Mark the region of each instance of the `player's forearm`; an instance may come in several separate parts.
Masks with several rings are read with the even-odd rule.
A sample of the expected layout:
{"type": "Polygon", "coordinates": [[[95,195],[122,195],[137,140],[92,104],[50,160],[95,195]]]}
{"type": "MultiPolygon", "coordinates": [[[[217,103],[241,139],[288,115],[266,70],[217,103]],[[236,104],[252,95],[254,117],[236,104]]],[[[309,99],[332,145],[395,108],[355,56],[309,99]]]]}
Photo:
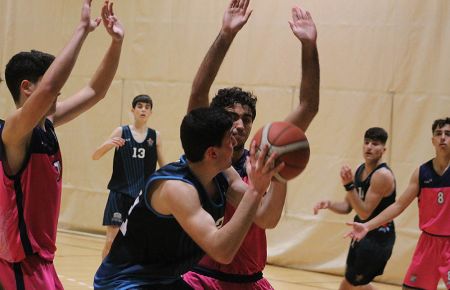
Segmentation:
{"type": "Polygon", "coordinates": [[[216,238],[216,255],[212,257],[221,263],[226,264],[230,263],[239,249],[249,229],[252,224],[258,207],[261,200],[261,194],[250,188],[244,195],[235,212],[229,222],[219,231],[221,235],[216,238]]]}
{"type": "Polygon", "coordinates": [[[201,64],[193,81],[188,108],[188,112],[196,108],[203,107],[207,107],[209,104],[208,94],[227,52],[236,34],[222,32],[221,31],[208,51],[201,64]]]}
{"type": "Polygon", "coordinates": [[[260,227],[266,229],[270,229],[275,227],[278,223],[281,217],[283,210],[285,202],[287,190],[287,184],[281,182],[273,181],[267,193],[262,199],[261,205],[259,206],[254,222],[260,227]]]}
{"type": "Polygon", "coordinates": [[[366,223],[367,226],[369,231],[378,228],[378,227],[391,221],[396,217],[403,212],[404,208],[397,202],[395,202],[388,207],[379,214],[374,218],[367,222],[366,223]]]}
{"type": "Polygon", "coordinates": [[[361,219],[365,220],[366,219],[370,216],[371,212],[367,208],[364,202],[359,197],[355,189],[351,189],[353,190],[347,191],[347,195],[346,197],[348,201],[349,201],[351,206],[355,211],[361,219]]]}
{"type": "Polygon", "coordinates": [[[92,98],[95,99],[100,99],[104,97],[109,88],[116,73],[119,64],[122,47],[122,40],[117,40],[113,39],[110,46],[103,59],[96,72],[90,81],[89,86],[94,92],[92,98]]]}
{"type": "Polygon", "coordinates": [[[300,85],[300,105],[305,107],[305,112],[307,121],[305,125],[306,127],[302,128],[305,132],[311,121],[317,113],[319,108],[319,98],[320,76],[320,69],[318,53],[317,47],[315,42],[313,43],[304,43],[302,46],[302,79],[300,85]]]}
{"type": "Polygon", "coordinates": [[[101,145],[101,146],[96,149],[92,156],[93,161],[94,160],[97,160],[101,158],[105,154],[115,146],[109,143],[105,142],[105,143],[101,145]]]}
{"type": "Polygon", "coordinates": [[[338,202],[334,201],[331,201],[329,207],[328,205],[328,209],[338,214],[346,214],[350,213],[352,209],[350,205],[347,201],[342,201],[338,202]]]}
{"type": "Polygon", "coordinates": [[[73,68],[82,46],[89,32],[85,24],[80,24],[75,31],[71,39],[56,58],[45,74],[39,86],[47,87],[54,99],[59,93],[61,89],[67,80],[73,68]]]}

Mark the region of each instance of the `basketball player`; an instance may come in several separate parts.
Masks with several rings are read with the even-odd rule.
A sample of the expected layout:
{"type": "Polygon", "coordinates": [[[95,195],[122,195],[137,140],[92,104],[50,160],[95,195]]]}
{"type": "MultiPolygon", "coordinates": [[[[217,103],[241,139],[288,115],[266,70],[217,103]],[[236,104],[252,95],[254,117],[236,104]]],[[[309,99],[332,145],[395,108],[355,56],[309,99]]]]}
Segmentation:
{"type": "Polygon", "coordinates": [[[87,86],[71,97],[61,102],[57,102],[60,91],[70,74],[86,37],[100,24],[102,18],[90,19],[91,0],[83,0],[81,19],[71,39],[57,57],[39,51],[21,52],[13,56],[6,66],[5,79],[17,108],[5,121],[4,126],[0,130],[0,175],[2,180],[0,185],[0,281],[5,289],[63,289],[55,271],[53,263],[56,248],[55,243],[61,195],[61,185],[62,167],[60,151],[54,128],[70,121],[90,108],[104,97],[113,79],[118,65],[124,33],[121,25],[113,13],[112,5],[105,1],[101,13],[104,25],[112,38],[112,42],[95,74],[87,86]]]}
{"type": "MultiPolygon", "coordinates": [[[[314,215],[321,209],[328,209],[339,214],[348,214],[354,209],[356,213],[354,221],[366,221],[371,219],[394,202],[396,195],[395,178],[388,165],[381,160],[386,149],[387,133],[384,129],[378,127],[368,128],[364,135],[363,154],[365,162],[357,168],[354,178],[350,167],[345,165],[340,169],[341,180],[347,193],[343,201],[336,201],[324,200],[317,203],[314,208],[314,215]]],[[[339,289],[375,289],[370,283],[375,277],[382,274],[386,264],[391,255],[395,239],[395,232],[394,223],[391,221],[375,229],[364,239],[359,242],[351,244],[349,250],[347,258],[345,277],[341,284],[339,289]]]]}
{"type": "Polygon", "coordinates": [[[362,223],[357,221],[349,224],[353,226],[353,230],[346,235],[355,240],[361,240],[374,229],[383,224],[389,223],[406,209],[416,197],[418,198],[419,214],[419,226],[422,231],[412,260],[403,282],[403,289],[424,289],[428,290],[437,289],[438,282],[442,278],[446,287],[450,290],[450,168],[450,118],[435,120],[432,126],[432,143],[435,149],[436,156],[416,169],[412,175],[407,188],[397,201],[369,221],[362,223]]]}
{"type": "Polygon", "coordinates": [[[282,169],[283,163],[275,168],[271,166],[277,154],[273,154],[265,161],[269,146],[264,148],[259,157],[255,158],[255,143],[253,145],[246,165],[249,179],[249,185],[245,184],[235,170],[231,167],[231,159],[235,142],[232,131],[233,122],[229,113],[222,109],[210,108],[201,108],[192,111],[184,117],[180,129],[180,136],[185,155],[177,162],[171,163],[163,167],[150,176],[144,192],[135,202],[126,221],[122,224],[109,253],[103,261],[94,278],[94,289],[192,289],[180,277],[206,253],[222,263],[231,262],[254,218],[262,197],[275,173],[282,169]],[[236,213],[227,224],[223,225],[224,206],[227,200],[237,207],[236,213]]]}
{"type": "MultiPolygon", "coordinates": [[[[263,199],[261,214],[251,227],[241,247],[233,260],[229,265],[216,260],[212,257],[205,256],[194,269],[183,276],[186,281],[195,289],[273,289],[269,282],[263,277],[262,272],[265,266],[267,257],[267,247],[265,229],[274,228],[280,219],[286,196],[286,184],[277,181],[273,181],[270,189],[263,199]]],[[[309,12],[295,6],[292,10],[292,21],[289,21],[292,31],[302,44],[302,81],[300,87],[300,105],[284,119],[305,131],[318,111],[319,99],[319,80],[320,76],[318,54],[316,45],[317,31],[309,12]]],[[[234,38],[250,17],[252,11],[248,10],[249,0],[232,0],[224,13],[222,27],[200,66],[193,82],[189,103],[188,112],[194,108],[208,106],[208,93],[226,54],[234,38]]],[[[235,121],[236,133],[235,137],[237,142],[233,154],[233,166],[245,182],[248,178],[245,166],[245,161],[249,153],[244,147],[251,131],[253,122],[256,116],[256,97],[240,88],[234,87],[219,90],[217,94],[213,99],[210,106],[224,108],[233,114],[235,121]]],[[[232,203],[226,203],[225,224],[229,221],[236,210],[232,203]]]]}
{"type": "Polygon", "coordinates": [[[152,112],[153,106],[152,99],[147,95],[138,95],[133,99],[131,112],[133,113],[134,121],[132,125],[127,125],[116,128],[111,135],[93,154],[92,159],[97,160],[110,150],[115,147],[112,176],[108,185],[110,192],[104,213],[103,224],[106,228],[106,239],[102,255],[102,259],[106,256],[110,249],[112,242],[117,234],[119,227],[126,218],[129,209],[139,194],[144,188],[147,178],[155,171],[157,162],[161,168],[164,164],[162,153],[162,144],[159,132],[152,129],[147,126],[147,122],[152,112]]]}

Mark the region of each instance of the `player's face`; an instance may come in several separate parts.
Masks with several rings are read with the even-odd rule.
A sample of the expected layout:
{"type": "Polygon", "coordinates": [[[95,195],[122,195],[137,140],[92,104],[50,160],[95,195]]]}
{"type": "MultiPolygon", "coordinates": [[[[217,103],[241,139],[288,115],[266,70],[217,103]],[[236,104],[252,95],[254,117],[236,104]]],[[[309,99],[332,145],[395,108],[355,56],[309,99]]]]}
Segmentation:
{"type": "Polygon", "coordinates": [[[236,140],[235,150],[239,150],[243,149],[246,142],[248,138],[252,128],[253,121],[252,116],[253,118],[252,112],[249,106],[237,103],[233,105],[226,108],[227,111],[231,112],[234,120],[234,124],[233,124],[235,128],[234,132],[234,136],[236,140]]]}
{"type": "Polygon", "coordinates": [[[372,161],[377,162],[382,156],[386,149],[384,144],[378,140],[374,140],[366,138],[365,140],[364,138],[363,153],[364,159],[367,161],[372,161]]]}
{"type": "Polygon", "coordinates": [[[445,154],[449,154],[450,152],[450,124],[447,124],[440,128],[436,128],[433,133],[432,142],[437,154],[441,152],[445,154]]]}
{"type": "MultiPolygon", "coordinates": [[[[58,93],[54,101],[48,111],[47,110],[46,116],[50,116],[54,114],[56,111],[56,106],[58,97],[62,94],[60,93],[58,93]]],[[[36,83],[30,82],[30,86],[27,88],[32,92],[30,93],[34,92],[39,85],[42,79],[42,77],[40,77],[36,83]]]]}
{"type": "Polygon", "coordinates": [[[231,166],[232,162],[232,157],[234,149],[236,145],[236,141],[234,135],[236,134],[234,126],[230,129],[230,131],[226,133],[222,141],[221,145],[218,149],[218,153],[220,157],[219,159],[223,164],[222,168],[225,169],[231,166]]]}
{"type": "Polygon", "coordinates": [[[136,121],[138,120],[146,122],[151,114],[152,111],[150,103],[138,102],[134,108],[132,110],[134,117],[136,121]]]}

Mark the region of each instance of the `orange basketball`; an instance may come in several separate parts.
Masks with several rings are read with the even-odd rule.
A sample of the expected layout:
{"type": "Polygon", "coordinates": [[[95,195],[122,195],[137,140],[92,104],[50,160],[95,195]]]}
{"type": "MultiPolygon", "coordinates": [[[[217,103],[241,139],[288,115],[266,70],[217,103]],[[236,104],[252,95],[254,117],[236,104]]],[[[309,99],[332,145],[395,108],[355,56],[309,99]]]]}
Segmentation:
{"type": "Polygon", "coordinates": [[[261,151],[265,144],[269,144],[269,153],[275,152],[278,154],[277,163],[284,162],[285,166],[275,177],[281,181],[287,181],[299,175],[305,168],[309,160],[310,152],[309,143],[303,131],[294,125],[288,122],[272,122],[259,129],[253,138],[256,143],[257,152],[261,151]]]}

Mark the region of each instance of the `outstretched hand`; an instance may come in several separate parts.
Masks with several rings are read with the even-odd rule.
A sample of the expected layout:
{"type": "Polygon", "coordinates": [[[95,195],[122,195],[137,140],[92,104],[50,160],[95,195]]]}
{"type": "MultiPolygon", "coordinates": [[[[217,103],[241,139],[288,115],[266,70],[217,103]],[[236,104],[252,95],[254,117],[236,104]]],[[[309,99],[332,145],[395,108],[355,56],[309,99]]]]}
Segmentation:
{"type": "Polygon", "coordinates": [[[122,25],[118,19],[115,15],[113,9],[113,2],[109,2],[109,0],[105,0],[104,4],[102,8],[101,15],[103,22],[104,25],[107,31],[115,41],[121,41],[124,37],[124,29],[122,25]]]}
{"type": "Polygon", "coordinates": [[[250,0],[231,0],[224,14],[222,27],[222,31],[234,34],[238,33],[241,28],[246,24],[253,10],[247,10],[250,0]]]}
{"type": "Polygon", "coordinates": [[[368,227],[364,223],[352,222],[347,222],[346,224],[353,227],[353,228],[351,231],[344,235],[345,238],[349,237],[350,238],[354,241],[358,241],[358,242],[365,237],[368,232],[368,227]]]}
{"type": "Polygon", "coordinates": [[[100,16],[95,19],[91,19],[91,6],[92,0],[84,0],[82,8],[80,23],[86,28],[88,32],[91,32],[95,30],[99,25],[101,21],[101,20],[100,16]]]}
{"type": "Polygon", "coordinates": [[[290,26],[294,34],[303,44],[310,43],[315,43],[317,38],[317,30],[314,22],[309,12],[297,6],[292,8],[292,21],[289,21],[290,26]]]}
{"type": "Polygon", "coordinates": [[[316,215],[317,215],[320,209],[328,209],[330,205],[330,201],[328,200],[324,200],[319,202],[314,206],[313,211],[315,216],[316,215]]]}
{"type": "Polygon", "coordinates": [[[253,186],[256,191],[262,194],[266,191],[270,184],[272,177],[281,170],[284,166],[284,162],[282,162],[276,166],[274,166],[277,155],[274,151],[268,158],[269,151],[269,147],[267,144],[257,156],[256,152],[256,145],[254,140],[251,145],[250,154],[247,160],[246,166],[247,172],[249,179],[249,183],[253,186]]]}

